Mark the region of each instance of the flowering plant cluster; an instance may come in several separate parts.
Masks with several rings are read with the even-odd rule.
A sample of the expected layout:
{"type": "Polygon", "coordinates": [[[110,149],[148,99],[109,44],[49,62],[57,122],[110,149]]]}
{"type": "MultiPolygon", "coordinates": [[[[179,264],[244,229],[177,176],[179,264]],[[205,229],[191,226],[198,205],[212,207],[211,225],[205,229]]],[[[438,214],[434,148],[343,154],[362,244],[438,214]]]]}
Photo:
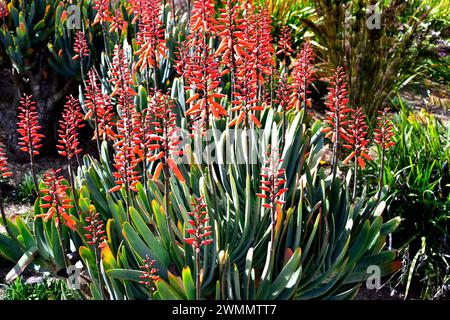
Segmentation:
{"type": "MultiPolygon", "coordinates": [[[[33,98],[26,95],[20,100],[18,130],[21,150],[28,153],[38,195],[34,225],[36,241],[21,227],[8,229],[8,245],[15,245],[18,252],[38,257],[34,263],[50,270],[68,269],[78,258],[89,275],[89,295],[96,299],[204,299],[248,299],[315,298],[323,294],[334,298],[353,295],[366,260],[376,257],[388,272],[397,268],[393,255],[382,252],[381,233],[396,229],[396,220],[384,226],[375,214],[383,204],[379,201],[369,202],[356,194],[358,168],[364,169],[366,161],[371,160],[366,119],[360,108],[349,105],[345,71],[339,67],[331,78],[324,127],[311,121],[312,100],[311,91],[315,77],[313,44],[306,40],[297,52],[292,44],[290,27],[283,26],[275,44],[269,7],[256,1],[225,0],[221,5],[213,0],[195,0],[188,15],[181,17],[175,9],[175,2],[165,7],[157,0],[110,1],[95,0],[91,4],[93,22],[88,16],[83,19],[83,28],[73,32],[72,59],[81,75],[78,99],[68,94],[59,123],[56,149],[68,166],[49,170],[40,184],[35,173],[35,157],[39,155],[44,138],[33,98]],[[328,168],[321,168],[323,137],[333,142],[332,184],[325,180],[328,168]],[[350,183],[337,173],[350,161],[354,162],[353,198],[347,198],[350,183]],[[91,135],[98,151],[91,155],[82,138],[82,129],[91,135]],[[103,44],[97,48],[93,35],[88,33],[93,27],[102,31],[103,44]],[[357,260],[345,243],[361,247],[357,260]],[[268,153],[254,161],[253,153],[268,153]],[[327,266],[330,255],[340,258],[327,266]],[[361,220],[351,224],[352,216],[362,216],[361,220]],[[205,164],[198,160],[203,157],[214,160],[205,164]],[[94,56],[95,49],[103,49],[100,57],[94,56]],[[350,150],[346,158],[341,155],[342,149],[350,150]]],[[[381,114],[376,139],[384,151],[392,145],[392,131],[386,110],[381,114]]],[[[5,178],[11,175],[4,152],[0,148],[0,172],[5,178]]],[[[4,245],[0,237],[0,253],[4,245]]]]}

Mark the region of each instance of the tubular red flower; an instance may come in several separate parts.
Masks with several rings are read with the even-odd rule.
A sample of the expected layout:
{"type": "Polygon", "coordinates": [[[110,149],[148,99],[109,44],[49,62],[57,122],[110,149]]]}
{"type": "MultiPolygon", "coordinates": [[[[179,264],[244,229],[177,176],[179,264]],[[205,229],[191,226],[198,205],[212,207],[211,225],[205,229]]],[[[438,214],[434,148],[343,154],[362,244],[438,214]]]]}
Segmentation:
{"type": "Polygon", "coordinates": [[[310,92],[308,88],[314,79],[313,76],[313,72],[314,54],[310,42],[305,42],[301,51],[300,52],[294,67],[292,75],[293,80],[293,84],[292,103],[298,111],[299,109],[300,111],[302,102],[307,106],[311,107],[311,100],[307,97],[310,92]]]}
{"type": "Polygon", "coordinates": [[[59,122],[60,124],[60,129],[58,130],[59,138],[58,143],[56,146],[59,154],[65,157],[69,160],[81,152],[82,150],[79,146],[79,135],[78,130],[84,127],[83,118],[78,100],[72,96],[66,97],[67,101],[64,107],[62,118],[59,122]]]}
{"type": "Polygon", "coordinates": [[[115,88],[110,96],[116,99],[117,106],[120,112],[120,119],[116,122],[117,130],[114,146],[116,153],[114,157],[114,166],[117,171],[113,174],[116,179],[117,186],[111,189],[110,192],[119,191],[123,185],[127,190],[137,191],[135,187],[138,182],[140,177],[137,170],[137,164],[145,158],[140,148],[141,144],[141,139],[140,116],[136,109],[133,97],[137,93],[131,88],[134,84],[131,78],[126,57],[122,49],[116,45],[114,52],[113,58],[112,77],[111,81],[115,88]]]}
{"type": "Polygon", "coordinates": [[[176,126],[176,116],[172,110],[174,107],[174,101],[167,95],[157,92],[146,114],[148,118],[147,122],[151,127],[145,130],[147,135],[143,140],[148,142],[146,149],[148,152],[147,157],[150,162],[161,160],[156,167],[153,179],[156,181],[166,165],[170,170],[181,182],[186,181],[176,163],[176,157],[182,156],[183,152],[180,146],[180,140],[177,134],[179,130],[176,126]]]}
{"type": "Polygon", "coordinates": [[[375,133],[374,140],[379,145],[382,150],[386,150],[390,148],[395,145],[395,141],[393,141],[393,136],[394,136],[392,119],[393,117],[390,112],[390,108],[386,107],[381,111],[378,111],[379,115],[377,118],[377,125],[375,129],[374,128],[375,133]]]}
{"type": "Polygon", "coordinates": [[[18,108],[19,112],[18,116],[19,122],[17,123],[18,129],[18,133],[20,134],[19,141],[20,150],[24,152],[28,152],[31,158],[36,155],[40,155],[38,150],[42,147],[41,140],[45,136],[39,133],[41,127],[38,121],[38,114],[36,110],[36,103],[32,100],[32,96],[24,95],[20,100],[20,104],[18,108]]]}
{"type": "Polygon", "coordinates": [[[9,15],[9,11],[7,5],[4,1],[5,0],[0,0],[0,19],[4,19],[5,18],[9,15]]]}
{"type": "Polygon", "coordinates": [[[216,100],[226,96],[223,94],[215,92],[220,83],[220,79],[219,64],[215,58],[211,48],[203,36],[196,34],[189,35],[189,45],[192,49],[192,56],[186,62],[186,80],[190,88],[195,93],[185,103],[192,104],[191,108],[186,111],[186,116],[191,116],[194,121],[200,120],[204,131],[208,130],[211,114],[216,120],[228,115],[227,112],[216,100]]]}
{"type": "Polygon", "coordinates": [[[257,86],[263,85],[265,82],[264,76],[268,76],[272,74],[272,70],[275,65],[275,62],[273,58],[274,52],[273,46],[272,31],[270,15],[266,7],[260,6],[257,12],[251,4],[247,4],[246,13],[244,16],[244,20],[250,29],[250,33],[247,32],[247,36],[253,36],[253,41],[246,39],[249,44],[250,44],[247,50],[252,50],[248,53],[252,54],[254,67],[256,68],[257,82],[257,86]]]}
{"type": "Polygon", "coordinates": [[[190,29],[191,33],[200,33],[209,34],[215,32],[216,30],[215,26],[217,25],[217,21],[215,19],[215,2],[212,0],[198,0],[194,2],[191,14],[190,25],[190,29]]]}
{"type": "Polygon", "coordinates": [[[188,74],[187,75],[190,58],[189,50],[188,41],[182,41],[177,48],[177,50],[175,54],[175,59],[176,63],[175,68],[177,72],[183,79],[187,78],[188,74]]]}
{"type": "Polygon", "coordinates": [[[354,113],[348,125],[347,143],[343,145],[343,147],[351,150],[351,152],[342,163],[347,164],[350,160],[355,159],[360,167],[363,169],[365,168],[365,160],[373,160],[367,153],[367,145],[369,141],[366,137],[368,128],[362,108],[357,108],[354,113]]]}
{"type": "Polygon", "coordinates": [[[86,242],[95,249],[102,249],[105,245],[106,237],[104,228],[104,224],[100,217],[100,213],[96,212],[94,205],[90,205],[89,210],[86,216],[85,221],[87,225],[83,228],[86,230],[85,236],[88,241],[86,242]]]}
{"type": "Polygon", "coordinates": [[[101,24],[112,21],[111,20],[110,4],[110,0],[94,0],[94,7],[93,7],[97,12],[94,20],[94,24],[98,23],[99,21],[101,24]]]}
{"type": "Polygon", "coordinates": [[[102,90],[97,81],[96,73],[94,69],[90,69],[87,74],[86,84],[84,98],[85,96],[84,104],[88,110],[87,114],[85,115],[85,119],[93,119],[96,126],[94,134],[94,138],[100,137],[104,140],[113,139],[115,135],[113,128],[115,124],[113,121],[114,114],[112,105],[108,95],[102,93],[102,90]]]}
{"type": "Polygon", "coordinates": [[[221,63],[228,71],[232,72],[232,75],[236,74],[237,70],[237,61],[242,53],[243,53],[246,46],[243,33],[243,20],[241,16],[241,11],[242,9],[237,0],[227,0],[224,4],[225,8],[219,8],[220,16],[217,20],[218,24],[217,23],[218,36],[220,40],[220,43],[215,53],[216,57],[220,57],[221,63]]]}
{"type": "Polygon", "coordinates": [[[151,292],[155,291],[155,284],[159,279],[158,272],[159,270],[154,267],[155,263],[155,260],[151,259],[148,255],[146,255],[146,259],[143,260],[143,264],[144,265],[140,266],[141,271],[142,269],[140,279],[142,279],[139,283],[146,286],[150,293],[151,292]]]}
{"type": "Polygon", "coordinates": [[[81,59],[84,57],[89,56],[90,52],[87,43],[85,35],[82,31],[77,31],[75,35],[75,38],[74,45],[73,49],[76,54],[75,56],[74,54],[73,60],[76,60],[81,59]]]}
{"type": "Polygon", "coordinates": [[[254,61],[250,59],[247,59],[246,63],[239,64],[236,76],[236,91],[234,94],[235,101],[232,101],[233,105],[232,112],[236,112],[236,117],[230,121],[228,125],[229,127],[242,125],[244,127],[249,128],[251,123],[256,124],[254,125],[260,128],[261,124],[256,115],[256,111],[260,111],[264,108],[257,105],[258,101],[257,94],[258,89],[257,82],[257,76],[254,61]]]}
{"type": "Polygon", "coordinates": [[[117,33],[119,30],[122,31],[126,29],[128,25],[128,23],[124,18],[121,10],[120,7],[115,10],[113,15],[111,15],[109,20],[110,20],[109,30],[107,30],[111,33],[117,33]]]}
{"type": "Polygon", "coordinates": [[[73,207],[71,198],[68,196],[67,192],[68,186],[63,183],[63,176],[61,176],[61,169],[54,170],[53,168],[43,174],[43,182],[47,188],[39,190],[42,194],[41,199],[43,203],[39,206],[44,209],[48,209],[46,214],[35,215],[38,217],[43,218],[45,222],[53,218],[54,218],[57,226],[61,221],[68,227],[73,230],[75,230],[75,222],[68,213],[68,210],[73,207]]]}
{"type": "Polygon", "coordinates": [[[274,149],[267,153],[267,159],[265,165],[262,169],[261,178],[261,191],[263,192],[256,195],[260,198],[265,199],[265,203],[263,203],[263,207],[267,208],[272,210],[282,206],[286,202],[282,200],[283,198],[283,194],[287,192],[288,189],[284,187],[286,182],[285,178],[285,169],[281,168],[281,165],[283,161],[280,157],[278,150],[274,149]]]}
{"type": "Polygon", "coordinates": [[[283,26],[281,29],[279,38],[278,42],[276,55],[280,57],[282,59],[286,59],[286,58],[291,56],[291,55],[294,51],[292,47],[292,34],[291,29],[287,26],[283,26]]]}
{"type": "Polygon", "coordinates": [[[7,162],[7,157],[5,152],[2,146],[0,144],[0,177],[2,178],[6,178],[12,176],[12,173],[9,168],[7,162]]]}
{"type": "Polygon", "coordinates": [[[212,239],[207,239],[212,235],[211,226],[207,225],[209,219],[208,216],[208,209],[203,197],[197,198],[196,197],[192,200],[191,204],[194,209],[193,211],[188,213],[191,219],[188,222],[188,226],[186,230],[190,237],[183,240],[191,246],[199,255],[202,246],[210,245],[213,241],[212,239]]]}
{"type": "Polygon", "coordinates": [[[333,143],[340,143],[340,137],[347,141],[347,137],[344,128],[347,123],[348,112],[351,110],[348,106],[348,102],[349,102],[345,79],[345,74],[342,68],[338,67],[330,82],[328,98],[326,105],[329,109],[325,112],[327,117],[324,122],[327,126],[321,131],[326,133],[325,138],[330,138],[333,143]]]}
{"type": "Polygon", "coordinates": [[[139,58],[135,65],[135,69],[140,68],[141,72],[146,69],[156,66],[159,55],[166,57],[165,49],[166,50],[163,24],[160,18],[161,14],[161,2],[158,0],[143,0],[138,3],[140,7],[133,10],[138,12],[139,25],[139,29],[136,36],[136,43],[139,48],[135,53],[139,58]]]}
{"type": "Polygon", "coordinates": [[[288,77],[287,73],[283,73],[283,74],[280,78],[278,83],[278,87],[276,91],[277,95],[277,99],[276,101],[279,105],[282,111],[287,111],[291,109],[292,108],[291,99],[290,101],[292,88],[288,82],[288,77]]]}

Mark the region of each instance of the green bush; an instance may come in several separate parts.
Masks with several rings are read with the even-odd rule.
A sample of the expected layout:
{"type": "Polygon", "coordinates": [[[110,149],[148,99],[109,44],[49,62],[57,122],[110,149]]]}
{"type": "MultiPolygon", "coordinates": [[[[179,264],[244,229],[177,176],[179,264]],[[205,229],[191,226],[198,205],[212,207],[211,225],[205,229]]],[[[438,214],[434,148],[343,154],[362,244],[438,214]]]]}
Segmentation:
{"type": "Polygon", "coordinates": [[[73,300],[80,297],[80,295],[68,288],[67,283],[62,279],[54,279],[44,278],[42,282],[39,282],[30,284],[26,282],[20,277],[15,280],[16,281],[6,287],[3,297],[4,300],[73,300]]]}
{"type": "MultiPolygon", "coordinates": [[[[398,102],[401,107],[400,113],[394,117],[394,129],[396,145],[389,149],[385,164],[384,181],[389,187],[389,195],[387,199],[387,213],[389,217],[400,216],[403,220],[400,229],[393,235],[394,247],[402,251],[406,263],[400,280],[405,295],[409,294],[409,288],[413,285],[423,298],[436,298],[445,293],[444,289],[449,280],[448,273],[450,262],[448,240],[449,235],[450,203],[450,174],[449,170],[450,154],[450,127],[424,111],[418,112],[409,111],[400,98],[398,102]],[[420,285],[421,289],[416,288],[420,285]]],[[[368,170],[368,174],[375,177],[379,169],[379,162],[373,162],[368,170]]]]}

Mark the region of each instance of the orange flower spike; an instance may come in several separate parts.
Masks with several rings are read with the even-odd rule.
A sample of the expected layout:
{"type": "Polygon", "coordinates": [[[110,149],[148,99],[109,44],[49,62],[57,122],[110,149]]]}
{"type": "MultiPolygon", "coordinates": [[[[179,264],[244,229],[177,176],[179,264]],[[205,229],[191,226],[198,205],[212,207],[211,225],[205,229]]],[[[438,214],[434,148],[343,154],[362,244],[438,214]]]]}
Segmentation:
{"type": "Polygon", "coordinates": [[[79,101],[72,96],[70,96],[65,99],[67,100],[63,110],[62,119],[59,121],[60,127],[58,130],[59,137],[58,144],[56,145],[59,154],[65,157],[69,160],[82,151],[80,147],[79,136],[79,129],[84,127],[83,121],[83,117],[81,113],[81,108],[79,104],[79,101]]]}
{"type": "Polygon", "coordinates": [[[190,237],[183,239],[189,245],[195,250],[197,254],[200,253],[201,247],[212,244],[213,240],[209,238],[212,234],[211,226],[207,226],[208,219],[208,209],[203,197],[198,198],[193,198],[191,204],[194,209],[190,212],[188,214],[190,218],[186,231],[190,237]]]}
{"type": "Polygon", "coordinates": [[[41,201],[46,201],[39,206],[43,209],[48,209],[46,214],[39,215],[35,217],[43,217],[45,221],[47,221],[54,217],[56,223],[60,223],[61,219],[63,223],[70,228],[74,228],[74,222],[68,213],[67,210],[73,207],[71,198],[68,196],[67,192],[68,186],[63,181],[63,177],[61,174],[61,169],[54,170],[53,168],[43,174],[43,182],[46,187],[47,188],[40,191],[44,196],[41,197],[41,201]]]}
{"type": "Polygon", "coordinates": [[[85,220],[86,225],[84,228],[86,232],[84,237],[88,240],[87,243],[94,248],[100,248],[102,244],[106,241],[106,237],[105,233],[104,224],[101,219],[100,214],[96,211],[94,206],[90,204],[89,209],[86,215],[85,220]]]}
{"type": "MultiPolygon", "coordinates": [[[[283,197],[284,193],[285,193],[289,190],[284,187],[286,181],[284,177],[285,175],[285,170],[281,167],[282,161],[279,157],[279,153],[277,149],[267,152],[267,159],[260,175],[261,177],[261,189],[262,193],[257,194],[258,197],[267,200],[263,205],[265,208],[272,209],[276,208],[276,204],[282,205],[284,204],[283,197]]],[[[269,148],[270,151],[270,145],[269,148]]]]}
{"type": "Polygon", "coordinates": [[[74,61],[89,56],[90,52],[87,43],[85,35],[82,31],[77,31],[75,35],[75,38],[73,50],[77,54],[72,58],[74,61]]]}
{"type": "Polygon", "coordinates": [[[42,147],[41,140],[45,136],[40,133],[41,127],[38,121],[38,115],[36,107],[36,103],[32,100],[32,96],[24,95],[20,100],[20,104],[18,108],[19,113],[18,116],[19,122],[17,123],[18,129],[19,135],[20,133],[19,142],[20,150],[27,152],[32,156],[39,155],[39,149],[42,147]]]}
{"type": "Polygon", "coordinates": [[[13,175],[13,174],[10,170],[7,163],[7,157],[5,152],[2,146],[0,144],[0,177],[3,178],[7,178],[13,175]]]}
{"type": "Polygon", "coordinates": [[[367,145],[369,141],[366,137],[368,128],[367,124],[365,120],[365,116],[361,108],[357,108],[354,113],[348,124],[348,128],[346,136],[346,144],[342,147],[352,150],[351,154],[344,160],[344,164],[347,164],[351,159],[355,158],[360,167],[363,169],[365,168],[365,163],[364,158],[371,161],[371,157],[367,156],[367,145]]]}
{"type": "Polygon", "coordinates": [[[304,104],[305,102],[305,106],[310,105],[310,99],[307,98],[307,96],[310,92],[308,88],[314,79],[313,77],[314,73],[313,71],[314,55],[311,45],[308,41],[304,43],[303,47],[298,56],[293,70],[292,76],[293,80],[292,87],[292,104],[295,105],[296,109],[299,110],[303,101],[304,104]]]}

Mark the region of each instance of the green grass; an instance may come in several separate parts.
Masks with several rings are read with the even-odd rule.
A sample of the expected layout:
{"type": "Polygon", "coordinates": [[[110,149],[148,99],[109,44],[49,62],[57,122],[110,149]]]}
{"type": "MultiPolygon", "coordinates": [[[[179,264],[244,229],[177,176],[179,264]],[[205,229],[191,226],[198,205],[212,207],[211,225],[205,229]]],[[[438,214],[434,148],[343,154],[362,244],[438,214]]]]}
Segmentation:
{"type": "Polygon", "coordinates": [[[64,279],[51,279],[45,278],[42,282],[30,284],[26,283],[22,278],[17,278],[15,282],[7,286],[3,295],[3,300],[71,300],[80,299],[80,294],[68,287],[64,279]]]}

